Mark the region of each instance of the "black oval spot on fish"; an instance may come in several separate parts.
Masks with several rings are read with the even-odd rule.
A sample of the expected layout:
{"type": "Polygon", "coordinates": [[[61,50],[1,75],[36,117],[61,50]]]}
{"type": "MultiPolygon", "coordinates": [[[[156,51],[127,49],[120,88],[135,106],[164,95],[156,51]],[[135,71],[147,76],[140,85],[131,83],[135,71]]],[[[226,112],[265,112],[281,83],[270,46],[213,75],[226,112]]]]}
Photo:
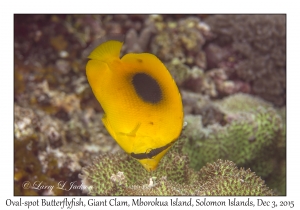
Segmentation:
{"type": "Polygon", "coordinates": [[[151,77],[150,75],[143,73],[138,73],[133,76],[132,83],[138,96],[141,98],[146,102],[153,103],[157,103],[162,100],[162,92],[160,87],[156,80],[151,77]]]}
{"type": "Polygon", "coordinates": [[[144,61],[141,59],[137,59],[138,62],[141,63],[144,61]]]}

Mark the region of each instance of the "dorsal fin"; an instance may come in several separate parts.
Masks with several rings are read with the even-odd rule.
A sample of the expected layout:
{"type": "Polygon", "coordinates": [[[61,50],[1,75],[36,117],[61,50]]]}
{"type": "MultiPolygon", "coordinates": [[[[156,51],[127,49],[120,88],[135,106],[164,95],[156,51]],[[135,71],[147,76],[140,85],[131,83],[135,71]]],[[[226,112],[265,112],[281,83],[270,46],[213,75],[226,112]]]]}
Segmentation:
{"type": "Polygon", "coordinates": [[[107,41],[101,44],[92,51],[88,57],[88,58],[102,61],[106,62],[112,59],[118,58],[119,60],[120,53],[123,43],[119,41],[113,40],[109,40],[111,41],[107,41]]]}

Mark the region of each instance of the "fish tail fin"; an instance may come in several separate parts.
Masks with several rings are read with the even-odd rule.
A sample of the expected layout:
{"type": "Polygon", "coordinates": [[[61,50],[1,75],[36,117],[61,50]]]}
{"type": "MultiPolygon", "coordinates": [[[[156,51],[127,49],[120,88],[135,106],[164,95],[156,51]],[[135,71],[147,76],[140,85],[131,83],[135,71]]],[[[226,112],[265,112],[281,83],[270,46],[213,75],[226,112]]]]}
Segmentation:
{"type": "Polygon", "coordinates": [[[104,61],[105,62],[109,61],[113,59],[120,59],[120,53],[123,43],[119,41],[113,40],[102,43],[92,51],[88,57],[88,58],[96,60],[104,61]]]}

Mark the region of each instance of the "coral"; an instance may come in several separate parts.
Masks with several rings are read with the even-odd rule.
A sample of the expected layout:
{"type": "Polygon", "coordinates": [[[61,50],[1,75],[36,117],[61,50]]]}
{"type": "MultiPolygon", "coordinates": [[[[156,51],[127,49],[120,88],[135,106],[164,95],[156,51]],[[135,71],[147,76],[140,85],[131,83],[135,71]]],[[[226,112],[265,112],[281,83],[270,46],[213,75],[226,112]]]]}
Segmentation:
{"type": "Polygon", "coordinates": [[[249,92],[248,88],[244,85],[240,83],[228,80],[228,79],[223,69],[212,69],[208,71],[205,71],[196,66],[191,68],[185,64],[177,58],[173,58],[170,62],[166,63],[166,67],[170,72],[178,86],[185,89],[190,90],[197,93],[201,93],[208,96],[212,98],[216,98],[221,95],[225,93],[228,95],[237,92],[249,92]]]}
{"type": "Polygon", "coordinates": [[[15,195],[78,195],[82,192],[78,189],[73,189],[69,191],[56,188],[52,190],[44,189],[33,189],[35,188],[26,189],[22,188],[22,183],[27,180],[32,184],[42,182],[43,186],[57,186],[59,182],[64,181],[67,183],[64,187],[69,188],[71,182],[79,183],[78,174],[82,167],[90,162],[92,158],[102,152],[110,151],[113,153],[121,150],[105,130],[101,122],[101,115],[89,110],[81,112],[72,109],[72,118],[67,119],[63,113],[59,118],[56,114],[52,116],[39,109],[25,108],[19,106],[15,104],[14,109],[15,113],[14,132],[14,148],[15,146],[14,165],[15,195]]]}
{"type": "Polygon", "coordinates": [[[173,58],[170,62],[166,63],[166,67],[170,72],[174,79],[177,85],[182,88],[206,95],[212,98],[219,98],[223,96],[229,95],[240,92],[246,93],[250,93],[251,89],[249,84],[240,80],[230,80],[224,68],[220,68],[212,69],[205,71],[195,66],[191,68],[185,64],[177,58],[173,58]]]}
{"type": "Polygon", "coordinates": [[[46,175],[42,172],[41,168],[42,168],[41,164],[35,155],[39,149],[44,149],[37,146],[38,139],[34,136],[30,137],[28,135],[28,138],[21,141],[17,140],[14,141],[14,147],[16,152],[14,154],[14,195],[38,195],[38,192],[33,189],[27,189],[25,191],[22,187],[22,183],[25,181],[29,181],[31,183],[37,182],[36,178],[41,181],[47,184],[55,184],[50,181],[46,175]],[[35,176],[30,175],[35,173],[35,176]]]}
{"type": "MultiPolygon", "coordinates": [[[[143,184],[149,183],[150,177],[155,177],[158,179],[165,177],[171,182],[175,182],[178,184],[190,183],[192,181],[190,177],[195,176],[195,172],[191,171],[188,167],[188,158],[181,154],[182,142],[177,142],[168,154],[167,157],[162,159],[157,170],[150,173],[145,170],[137,161],[126,154],[122,153],[113,155],[111,154],[105,154],[96,158],[91,165],[84,168],[80,177],[82,178],[84,184],[88,187],[92,185],[94,187],[88,193],[92,195],[98,194],[99,195],[120,195],[121,192],[116,191],[117,185],[112,181],[109,180],[121,171],[126,178],[126,185],[129,189],[133,188],[131,193],[134,193],[135,188],[139,188],[134,185],[138,185],[142,188],[143,184]]],[[[149,187],[150,192],[145,194],[151,194],[151,187],[149,187]]],[[[138,189],[135,194],[139,194],[138,189]]]]}
{"type": "Polygon", "coordinates": [[[223,126],[216,123],[211,125],[204,129],[200,127],[199,128],[193,127],[199,125],[199,119],[195,116],[187,116],[186,120],[188,123],[187,129],[184,131],[185,135],[189,136],[190,140],[186,147],[186,150],[189,154],[192,161],[191,163],[192,167],[198,169],[208,162],[212,162],[219,158],[231,160],[240,166],[242,166],[256,159],[259,154],[264,154],[268,157],[273,154],[274,154],[278,135],[282,132],[282,121],[275,110],[270,107],[268,108],[263,107],[264,103],[260,106],[250,106],[259,101],[259,99],[254,99],[252,104],[246,102],[251,101],[251,97],[241,94],[226,98],[221,102],[212,105],[220,110],[219,112],[223,113],[226,124],[223,126]],[[241,107],[243,107],[245,111],[241,111],[241,107]]]}
{"type": "Polygon", "coordinates": [[[261,179],[249,170],[238,169],[233,162],[219,160],[215,163],[206,165],[198,173],[188,167],[188,157],[182,154],[176,153],[176,147],[181,149],[184,139],[180,139],[174,146],[166,156],[162,160],[157,170],[150,173],[143,169],[139,163],[127,155],[123,154],[109,155],[109,154],[100,156],[90,165],[84,168],[79,176],[82,180],[86,192],[91,195],[274,195],[273,191],[268,188],[261,179]]]}
{"type": "Polygon", "coordinates": [[[157,32],[153,39],[150,46],[151,48],[151,52],[159,57],[162,61],[166,62],[170,61],[174,58],[180,59],[183,63],[191,65],[197,65],[201,68],[206,68],[205,55],[201,50],[201,48],[205,42],[205,35],[209,30],[209,26],[205,27],[203,22],[201,22],[199,18],[195,17],[189,17],[178,21],[163,21],[163,16],[151,16],[151,18],[154,22],[157,32]]]}
{"type": "Polygon", "coordinates": [[[201,69],[196,66],[195,65],[192,69],[177,58],[173,58],[170,62],[166,63],[166,67],[170,72],[175,81],[178,86],[192,91],[195,92],[210,96],[210,97],[214,97],[218,96],[218,93],[216,89],[216,86],[212,78],[209,73],[210,72],[205,72],[201,69]]]}
{"type": "Polygon", "coordinates": [[[200,181],[205,184],[201,185],[202,189],[201,195],[207,195],[238,196],[253,195],[258,196],[275,195],[274,192],[267,187],[266,186],[264,181],[249,169],[245,170],[243,168],[239,169],[236,166],[232,161],[227,161],[217,160],[217,162],[210,164],[208,164],[200,170],[200,181]]]}
{"type": "Polygon", "coordinates": [[[23,108],[19,106],[15,105],[14,106],[14,110],[16,114],[14,118],[14,137],[20,141],[24,140],[33,136],[36,136],[36,134],[35,134],[38,129],[38,123],[37,125],[38,120],[38,116],[30,109],[23,108]]]}
{"type": "Polygon", "coordinates": [[[279,162],[276,168],[278,169],[274,171],[272,176],[266,179],[266,182],[269,187],[273,189],[276,194],[281,195],[286,195],[286,160],[284,159],[279,162]]]}
{"type": "Polygon", "coordinates": [[[178,86],[183,86],[184,82],[190,77],[190,68],[186,65],[181,62],[178,58],[173,58],[170,62],[166,63],[166,67],[169,71],[175,81],[178,86]]]}
{"type": "Polygon", "coordinates": [[[284,156],[285,146],[283,142],[285,142],[284,127],[283,120],[275,109],[269,103],[257,98],[244,94],[236,94],[219,101],[203,106],[202,109],[207,109],[207,105],[210,106],[212,110],[216,110],[210,118],[220,119],[220,122],[209,123],[204,125],[203,122],[206,122],[207,115],[200,116],[186,115],[187,126],[183,132],[189,139],[188,143],[184,147],[184,151],[189,155],[191,168],[200,169],[207,163],[216,161],[218,159],[225,159],[233,161],[238,165],[246,168],[250,167],[258,175],[264,178],[271,176],[274,172],[278,163],[284,156]],[[223,118],[219,118],[220,114],[223,118]]]}
{"type": "Polygon", "coordinates": [[[235,60],[232,67],[233,73],[231,74],[251,84],[253,92],[257,95],[280,106],[285,104],[286,97],[285,93],[286,87],[286,15],[213,15],[204,20],[211,28],[216,37],[213,43],[218,44],[217,48],[211,46],[206,51],[209,57],[208,60],[211,66],[217,67],[214,61],[220,64],[227,59],[235,60]],[[216,52],[219,56],[212,55],[211,51],[216,52]]]}
{"type": "MultiPolygon", "coordinates": [[[[14,195],[32,195],[51,194],[62,195],[66,192],[56,189],[52,191],[42,188],[38,189],[39,183],[43,186],[56,186],[59,181],[65,180],[64,176],[68,176],[72,179],[74,179],[74,174],[76,175],[81,167],[77,166],[76,170],[70,170],[67,168],[77,161],[74,158],[75,154],[71,154],[68,160],[61,159],[62,156],[55,157],[51,153],[53,147],[60,147],[62,142],[61,133],[62,132],[59,128],[58,121],[48,119],[51,118],[40,111],[34,111],[31,109],[21,107],[15,104],[15,126],[14,145],[15,149],[14,162],[14,178],[15,184],[14,195]],[[31,187],[27,189],[22,187],[25,181],[31,183],[31,187]],[[49,125],[49,120],[52,124],[49,125]],[[77,170],[77,173],[72,173],[77,170]]],[[[71,194],[76,192],[72,191],[71,194]]],[[[64,154],[68,156],[66,152],[64,154]]]]}
{"type": "Polygon", "coordinates": [[[250,93],[251,92],[251,88],[249,84],[240,80],[231,80],[228,78],[228,74],[224,68],[215,68],[217,69],[212,69],[206,72],[207,77],[211,79],[212,82],[211,83],[215,84],[217,92],[218,92],[218,97],[226,95],[225,96],[234,94],[240,92],[246,93],[250,93]]]}
{"type": "Polygon", "coordinates": [[[227,97],[221,100],[215,102],[217,105],[223,112],[230,113],[247,112],[258,108],[259,107],[265,108],[265,109],[269,108],[273,108],[272,104],[258,97],[252,96],[248,94],[246,94],[239,93],[227,97]]]}
{"type": "Polygon", "coordinates": [[[151,40],[152,35],[155,34],[156,30],[153,23],[148,21],[147,23],[146,21],[145,27],[140,33],[140,34],[134,29],[133,28],[128,31],[126,35],[124,46],[122,50],[123,52],[127,52],[127,53],[131,52],[138,53],[146,52],[148,48],[148,46],[151,40]]]}

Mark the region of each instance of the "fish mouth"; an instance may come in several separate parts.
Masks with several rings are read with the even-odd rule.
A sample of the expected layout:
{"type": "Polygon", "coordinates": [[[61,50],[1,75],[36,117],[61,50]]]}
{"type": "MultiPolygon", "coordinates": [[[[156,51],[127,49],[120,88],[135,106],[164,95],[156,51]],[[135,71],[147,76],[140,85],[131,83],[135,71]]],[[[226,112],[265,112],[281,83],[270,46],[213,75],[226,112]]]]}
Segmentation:
{"type": "Polygon", "coordinates": [[[131,156],[132,157],[139,160],[146,159],[151,159],[168,148],[177,140],[175,140],[169,143],[164,146],[154,149],[148,149],[149,152],[146,151],[145,153],[132,153],[130,154],[131,156]]]}

